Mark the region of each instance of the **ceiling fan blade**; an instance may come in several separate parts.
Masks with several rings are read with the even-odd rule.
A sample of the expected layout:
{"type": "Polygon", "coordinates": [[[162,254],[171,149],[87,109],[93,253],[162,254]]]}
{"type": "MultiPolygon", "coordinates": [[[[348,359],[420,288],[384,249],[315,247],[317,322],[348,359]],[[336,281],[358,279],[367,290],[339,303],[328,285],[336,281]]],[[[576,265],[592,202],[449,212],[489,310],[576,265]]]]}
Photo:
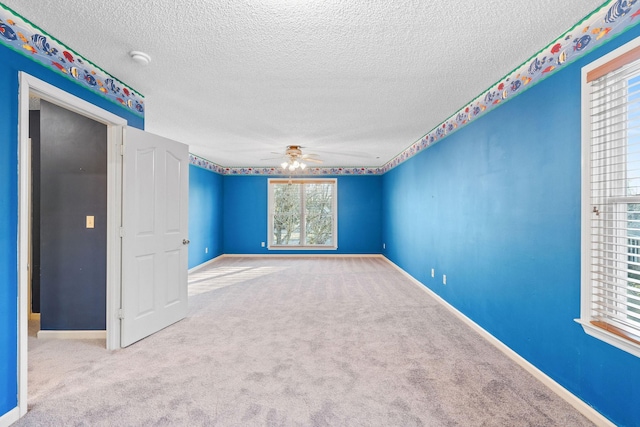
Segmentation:
{"type": "Polygon", "coordinates": [[[304,158],[303,160],[308,162],[319,163],[319,164],[323,163],[323,161],[319,159],[309,158],[304,158]]]}
{"type": "Polygon", "coordinates": [[[347,151],[329,150],[324,150],[320,148],[316,150],[324,154],[337,155],[341,156],[361,158],[373,158],[374,156],[373,154],[366,152],[347,151]]]}
{"type": "MultiPolygon", "coordinates": [[[[281,155],[276,157],[265,158],[259,159],[262,160],[271,160],[282,159],[285,157],[281,155]]],[[[277,154],[279,153],[275,153],[273,154],[277,154]]]]}

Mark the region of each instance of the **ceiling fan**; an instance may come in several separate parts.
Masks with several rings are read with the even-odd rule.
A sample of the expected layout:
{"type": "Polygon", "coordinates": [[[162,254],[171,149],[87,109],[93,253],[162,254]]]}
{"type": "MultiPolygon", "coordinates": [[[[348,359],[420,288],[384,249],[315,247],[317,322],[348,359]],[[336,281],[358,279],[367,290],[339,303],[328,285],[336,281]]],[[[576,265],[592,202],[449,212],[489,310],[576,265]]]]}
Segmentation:
{"type": "Polygon", "coordinates": [[[301,149],[304,147],[297,145],[291,145],[286,147],[284,158],[285,156],[285,161],[281,163],[281,167],[285,170],[293,171],[299,168],[299,169],[304,170],[307,166],[306,162],[322,163],[322,160],[318,159],[316,154],[303,154],[301,149]]]}

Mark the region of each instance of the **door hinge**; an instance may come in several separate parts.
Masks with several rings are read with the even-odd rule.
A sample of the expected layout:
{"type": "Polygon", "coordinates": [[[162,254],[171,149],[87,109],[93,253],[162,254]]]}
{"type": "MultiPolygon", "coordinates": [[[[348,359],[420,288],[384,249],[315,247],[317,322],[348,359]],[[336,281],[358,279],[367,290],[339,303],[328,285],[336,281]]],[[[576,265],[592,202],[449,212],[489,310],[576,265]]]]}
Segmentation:
{"type": "Polygon", "coordinates": [[[123,227],[120,227],[119,231],[119,235],[121,238],[124,237],[125,234],[124,229],[123,227]]]}
{"type": "Polygon", "coordinates": [[[122,309],[118,309],[118,314],[117,312],[118,319],[124,319],[124,313],[122,309]]]}
{"type": "Polygon", "coordinates": [[[124,145],[125,144],[121,144],[120,147],[120,155],[123,156],[124,156],[124,150],[125,152],[124,145]]]}

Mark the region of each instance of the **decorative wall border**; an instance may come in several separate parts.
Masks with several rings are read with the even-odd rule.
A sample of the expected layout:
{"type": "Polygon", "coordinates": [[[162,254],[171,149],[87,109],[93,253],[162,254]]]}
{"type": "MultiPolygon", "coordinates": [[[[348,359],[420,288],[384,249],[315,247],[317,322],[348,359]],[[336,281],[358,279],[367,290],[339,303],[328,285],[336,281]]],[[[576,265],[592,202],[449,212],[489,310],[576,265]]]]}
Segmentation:
{"type": "MultiPolygon", "coordinates": [[[[384,165],[380,167],[348,168],[309,168],[296,174],[311,175],[369,175],[384,174],[429,147],[478,118],[482,116],[572,63],[595,48],[602,45],[640,23],[640,0],[609,0],[555,40],[505,76],[462,108],[384,165]]],[[[225,175],[289,175],[280,168],[226,168],[198,158],[198,165],[225,175]]]]}
{"type": "Polygon", "coordinates": [[[143,96],[129,87],[71,49],[5,5],[0,2],[0,43],[20,54],[58,73],[114,103],[133,112],[140,117],[144,117],[145,108],[143,96]]]}
{"type": "Polygon", "coordinates": [[[219,174],[224,174],[225,168],[217,164],[205,159],[190,153],[189,156],[189,160],[190,164],[194,165],[207,170],[215,172],[219,174]]]}
{"type": "MultiPolygon", "coordinates": [[[[303,175],[373,175],[385,173],[461,128],[565,67],[595,48],[602,45],[636,25],[640,22],[640,0],[609,0],[566,32],[515,69],[381,167],[308,168],[296,173],[303,175]]],[[[128,109],[139,116],[144,117],[144,97],[72,50],[0,2],[0,43],[87,88],[116,104],[128,109]]],[[[224,175],[290,175],[280,168],[246,167],[224,167],[191,154],[190,163],[224,175]]]]}
{"type": "Polygon", "coordinates": [[[423,150],[433,145],[462,127],[526,90],[570,64],[595,48],[602,45],[636,25],[640,22],[640,2],[636,0],[609,0],[570,29],[481,94],[380,168],[383,174],[394,168],[423,150]]]}
{"type": "Polygon", "coordinates": [[[299,170],[292,172],[286,171],[279,167],[225,167],[190,153],[189,161],[192,165],[224,175],[256,175],[279,176],[301,175],[308,176],[341,175],[376,175],[382,173],[381,168],[361,167],[343,167],[321,168],[308,167],[304,170],[299,170]]]}

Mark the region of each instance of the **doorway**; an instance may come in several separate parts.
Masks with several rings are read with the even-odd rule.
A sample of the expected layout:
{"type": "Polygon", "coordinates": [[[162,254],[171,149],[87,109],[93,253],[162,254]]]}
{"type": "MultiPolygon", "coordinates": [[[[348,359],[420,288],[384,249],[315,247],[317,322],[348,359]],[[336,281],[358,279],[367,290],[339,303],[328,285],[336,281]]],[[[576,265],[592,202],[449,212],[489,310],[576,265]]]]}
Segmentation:
{"type": "Polygon", "coordinates": [[[31,267],[29,263],[31,197],[30,199],[31,177],[29,130],[29,96],[36,97],[92,120],[106,126],[106,252],[106,309],[105,324],[107,349],[115,349],[120,347],[120,332],[118,314],[120,303],[120,283],[121,257],[120,234],[122,204],[122,165],[121,150],[123,129],[126,125],[126,120],[25,73],[20,72],[19,110],[19,303],[19,361],[18,402],[20,417],[27,413],[27,354],[29,306],[29,273],[31,267]]]}
{"type": "Polygon", "coordinates": [[[99,338],[105,339],[106,322],[107,154],[107,126],[57,105],[31,96],[30,100],[31,174],[31,306],[31,312],[41,316],[31,316],[30,332],[37,321],[35,317],[40,319],[39,338],[69,336],[99,338]]]}
{"type": "Polygon", "coordinates": [[[27,366],[29,270],[30,192],[29,96],[34,96],[106,126],[107,140],[106,185],[107,189],[106,240],[106,348],[110,350],[129,345],[154,333],[184,318],[187,313],[188,201],[189,157],[187,145],[133,128],[127,128],[125,120],[21,71],[19,99],[19,261],[18,272],[19,284],[18,397],[19,417],[27,412],[27,366]],[[125,129],[127,133],[125,147],[123,144],[125,129]]]}

